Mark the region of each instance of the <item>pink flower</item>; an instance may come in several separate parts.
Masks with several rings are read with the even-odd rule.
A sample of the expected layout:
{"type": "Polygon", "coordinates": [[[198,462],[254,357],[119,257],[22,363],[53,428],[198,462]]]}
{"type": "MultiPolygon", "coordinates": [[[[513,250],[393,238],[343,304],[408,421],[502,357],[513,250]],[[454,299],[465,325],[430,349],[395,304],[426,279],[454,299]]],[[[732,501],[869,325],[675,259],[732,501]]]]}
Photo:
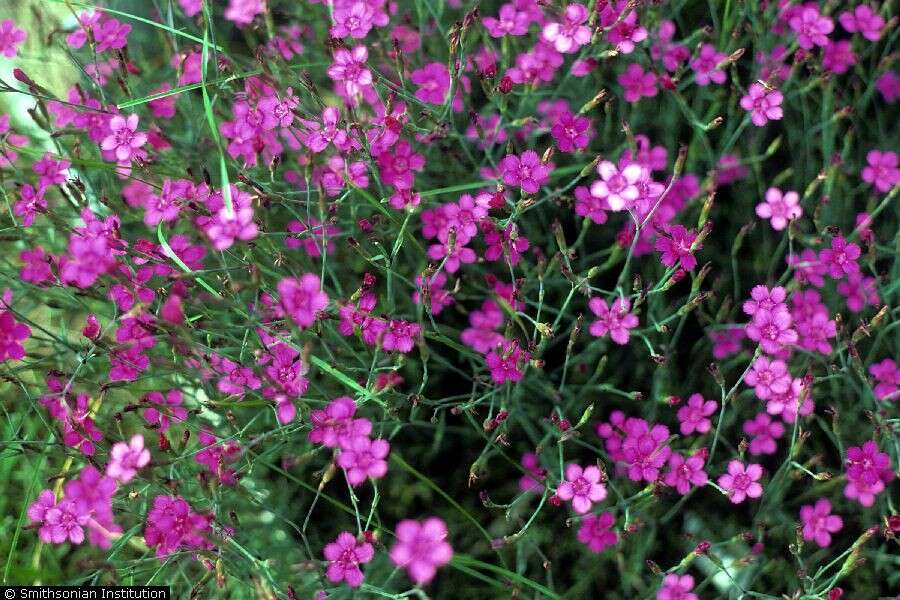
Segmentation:
{"type": "Polygon", "coordinates": [[[0,25],[0,54],[11,59],[16,57],[17,53],[17,47],[23,43],[27,36],[26,31],[16,28],[13,20],[5,19],[0,25]]]}
{"type": "Polygon", "coordinates": [[[647,29],[639,25],[638,20],[637,12],[633,10],[629,10],[627,15],[619,20],[608,33],[608,41],[616,46],[616,50],[623,54],[631,54],[635,49],[636,45],[647,38],[648,34],[647,29]]]}
{"type": "Polygon", "coordinates": [[[790,389],[792,380],[784,362],[779,360],[771,360],[763,355],[756,359],[744,378],[745,383],[755,388],[756,396],[762,400],[767,400],[775,394],[784,394],[790,389]]]}
{"type": "Polygon", "coordinates": [[[418,584],[426,584],[434,578],[437,568],[447,564],[452,559],[453,551],[450,545],[446,540],[449,534],[445,522],[437,517],[429,517],[423,522],[406,519],[399,522],[396,529],[397,541],[390,551],[390,558],[395,565],[406,569],[411,580],[418,584]]]}
{"type": "Polygon", "coordinates": [[[657,95],[658,91],[656,84],[657,78],[655,74],[649,71],[645,73],[643,67],[637,63],[632,63],[627,67],[626,71],[618,76],[618,83],[623,87],[625,100],[630,103],[636,103],[643,97],[653,97],[657,95]]]}
{"type": "Polygon", "coordinates": [[[416,323],[392,319],[388,321],[387,326],[382,335],[381,344],[382,349],[388,352],[395,351],[403,353],[409,353],[413,348],[420,333],[420,326],[416,323]]]}
{"type": "Polygon", "coordinates": [[[892,105],[900,96],[900,75],[892,71],[887,71],[876,81],[876,87],[886,102],[892,105]]]}
{"type": "Polygon", "coordinates": [[[730,501],[735,504],[743,502],[747,497],[758,498],[762,495],[763,488],[758,482],[764,472],[760,464],[752,464],[745,466],[740,460],[733,460],[728,463],[727,472],[720,476],[717,482],[720,487],[727,491],[730,501]]]}
{"type": "Polygon", "coordinates": [[[616,545],[618,539],[618,535],[612,528],[615,522],[615,518],[611,512],[605,512],[599,515],[588,515],[582,520],[581,525],[577,534],[577,540],[588,546],[592,553],[601,553],[605,548],[616,545]]]}
{"type": "Polygon", "coordinates": [[[144,439],[142,435],[136,434],[131,438],[129,443],[119,442],[114,445],[110,452],[110,459],[105,473],[110,477],[123,484],[129,482],[139,470],[148,464],[150,460],[150,452],[144,446],[144,439]]]}
{"type": "Polygon", "coordinates": [[[873,42],[878,41],[881,36],[881,31],[885,23],[884,19],[874,10],[867,5],[858,5],[852,12],[846,11],[840,14],[838,18],[843,28],[850,33],[854,33],[859,32],[867,39],[873,42]]]}
{"type": "Polygon", "coordinates": [[[710,430],[711,422],[707,417],[715,413],[718,406],[717,402],[710,400],[706,401],[701,394],[695,393],[690,396],[687,404],[678,410],[677,415],[680,422],[680,430],[683,435],[689,435],[695,432],[702,434],[706,433],[710,430]]]}
{"type": "Polygon", "coordinates": [[[876,441],[869,440],[860,447],[850,447],[847,451],[846,468],[847,484],[844,489],[845,497],[856,500],[863,506],[869,507],[874,504],[875,496],[885,490],[885,484],[892,480],[894,475],[889,455],[879,451],[876,441]]]}
{"type": "Polygon", "coordinates": [[[441,63],[434,62],[414,71],[409,76],[411,82],[419,86],[415,93],[415,97],[423,102],[440,105],[444,103],[447,94],[450,88],[451,79],[447,66],[441,63]]]}
{"type": "Polygon", "coordinates": [[[898,155],[891,151],[872,150],[868,152],[866,157],[868,164],[862,171],[862,179],[868,183],[874,186],[877,191],[885,193],[891,190],[900,180],[900,168],[898,168],[898,155]]]}
{"type": "Polygon", "coordinates": [[[691,592],[694,586],[694,580],[692,576],[688,575],[679,576],[673,573],[665,576],[662,586],[657,592],[656,600],[698,600],[697,595],[691,592]]]}
{"type": "Polygon", "coordinates": [[[591,194],[596,197],[605,200],[609,208],[614,211],[619,211],[625,208],[631,208],[636,200],[640,197],[640,191],[638,185],[645,176],[645,170],[637,163],[631,163],[620,170],[616,165],[609,161],[601,161],[597,167],[597,171],[601,178],[593,183],[590,188],[591,194]]]}
{"type": "Polygon", "coordinates": [[[701,46],[698,56],[691,61],[691,67],[695,74],[695,80],[698,86],[705,87],[710,83],[721,84],[725,82],[727,77],[725,71],[717,68],[729,55],[716,51],[715,47],[711,44],[706,43],[701,46]]]}
{"type": "Polygon", "coordinates": [[[601,502],[607,495],[607,491],[601,480],[601,472],[597,466],[591,465],[584,468],[577,464],[571,463],[565,467],[565,479],[557,487],[556,494],[560,499],[572,502],[572,507],[577,513],[582,514],[589,512],[593,503],[601,502]]]}
{"type": "Polygon", "coordinates": [[[184,13],[188,17],[192,17],[199,13],[202,9],[203,0],[178,0],[179,6],[184,13]]]}
{"type": "Polygon", "coordinates": [[[858,245],[854,243],[848,243],[842,235],[838,235],[831,239],[831,245],[830,249],[823,249],[818,256],[821,262],[826,268],[829,275],[835,279],[840,279],[846,274],[848,275],[858,273],[860,268],[857,261],[861,255],[861,251],[858,245]]]}
{"type": "Polygon", "coordinates": [[[333,64],[328,68],[327,73],[329,77],[336,82],[343,84],[343,89],[346,95],[352,98],[361,93],[363,87],[371,85],[373,80],[371,72],[365,67],[368,56],[367,48],[363,45],[359,45],[350,50],[342,48],[335,51],[333,64]]]}
{"type": "Polygon", "coordinates": [[[537,455],[529,452],[522,455],[521,462],[523,469],[527,472],[519,480],[519,490],[527,492],[540,493],[544,490],[544,486],[542,482],[546,479],[546,471],[540,466],[540,462],[537,455]]]}
{"type": "Polygon", "coordinates": [[[669,72],[673,72],[677,71],[681,64],[690,57],[690,52],[684,44],[672,43],[676,28],[674,23],[670,20],[664,20],[660,22],[659,29],[657,33],[657,41],[651,48],[651,57],[655,60],[662,60],[664,68],[669,72]]]}
{"type": "Polygon", "coordinates": [[[21,343],[31,335],[31,329],[26,325],[17,322],[11,311],[0,311],[0,362],[8,360],[20,360],[25,357],[25,351],[21,343]]]}
{"type": "Polygon", "coordinates": [[[746,333],[748,338],[759,343],[763,351],[769,354],[775,354],[781,351],[784,346],[789,346],[798,342],[798,333],[792,328],[793,320],[790,313],[785,309],[779,309],[774,311],[762,310],[753,315],[753,319],[746,327],[746,333]]]}
{"type": "Polygon", "coordinates": [[[835,42],[831,42],[823,48],[822,61],[822,65],[825,70],[837,74],[841,74],[846,72],[857,62],[857,58],[852,49],[852,46],[849,40],[842,40],[835,42]]]}
{"type": "Polygon", "coordinates": [[[210,550],[216,548],[207,540],[211,535],[211,519],[193,511],[187,501],[178,496],[161,496],[155,496],[150,510],[147,515],[144,537],[147,545],[155,550],[157,558],[163,558],[181,549],[197,549],[210,550]]]}
{"type": "Polygon", "coordinates": [[[233,22],[239,27],[243,27],[252,23],[255,17],[264,11],[262,0],[230,0],[229,4],[224,13],[225,18],[233,22]]]}
{"type": "Polygon", "coordinates": [[[100,145],[104,151],[113,151],[116,159],[120,162],[130,161],[136,150],[142,147],[147,142],[147,133],[137,132],[138,118],[137,114],[130,114],[127,119],[119,115],[112,116],[109,123],[110,134],[103,139],[100,145]]]}
{"type": "Polygon", "coordinates": [[[765,202],[761,203],[756,206],[756,214],[761,218],[770,220],[772,228],[777,231],[783,230],[787,225],[789,221],[799,218],[802,214],[802,209],[799,203],[799,196],[797,192],[791,191],[784,193],[779,189],[771,186],[766,193],[765,202]]]}
{"type": "Polygon", "coordinates": [[[900,385],[900,367],[898,367],[893,359],[887,358],[869,367],[869,372],[875,379],[878,382],[873,391],[875,396],[878,400],[896,400],[900,397],[897,393],[900,385]]]}
{"type": "Polygon", "coordinates": [[[39,187],[42,188],[52,185],[57,185],[65,183],[68,175],[68,168],[71,164],[70,161],[62,159],[57,162],[50,153],[46,153],[43,157],[32,166],[32,170],[40,176],[40,182],[39,187]]]}
{"type": "Polygon", "coordinates": [[[806,4],[789,20],[790,27],[797,35],[798,46],[807,50],[812,49],[815,45],[824,46],[828,43],[827,35],[833,31],[834,25],[831,18],[821,15],[817,7],[806,4]]]}
{"type": "Polygon", "coordinates": [[[527,13],[517,10],[514,5],[510,3],[506,3],[501,6],[497,18],[489,16],[482,19],[482,23],[488,31],[489,35],[494,38],[499,38],[507,35],[516,36],[521,36],[527,34],[530,21],[527,13]]]}
{"type": "Polygon", "coordinates": [[[741,327],[729,327],[725,329],[710,331],[709,336],[713,344],[713,357],[719,360],[740,352],[742,348],[742,341],[746,336],[745,330],[741,327]]]}
{"type": "Polygon", "coordinates": [[[58,544],[68,541],[74,544],[80,544],[85,540],[84,529],[90,518],[89,512],[85,512],[78,509],[72,500],[64,499],[57,504],[53,493],[50,489],[42,491],[37,501],[28,508],[28,516],[33,523],[40,524],[39,537],[42,542],[58,544]]]}
{"type": "Polygon", "coordinates": [[[671,450],[667,443],[669,432],[668,428],[662,425],[652,425],[643,419],[635,418],[628,418],[623,425],[624,437],[621,444],[621,454],[619,458],[627,464],[627,474],[630,480],[635,481],[645,480],[649,482],[655,481],[659,476],[660,471],[665,464],[671,454],[671,450]]]}
{"type": "Polygon", "coordinates": [[[160,432],[165,433],[168,429],[170,425],[170,418],[179,421],[184,421],[187,417],[187,410],[181,406],[183,401],[181,391],[176,388],[167,392],[165,396],[160,392],[156,391],[148,393],[145,397],[146,401],[159,407],[159,408],[152,407],[144,410],[142,414],[145,421],[150,425],[157,426],[160,432]]]}
{"type": "Polygon", "coordinates": [[[847,299],[847,305],[848,309],[854,312],[860,312],[867,305],[877,305],[880,301],[877,289],[877,283],[875,278],[871,277],[864,277],[859,273],[847,274],[846,279],[841,281],[837,284],[837,291],[847,299]]]}
{"type": "Polygon", "coordinates": [[[702,249],[702,244],[698,244],[696,248],[691,249],[698,236],[695,231],[687,229],[681,225],[674,225],[669,228],[666,235],[661,235],[656,239],[655,249],[661,253],[660,261],[664,266],[674,267],[678,262],[684,270],[690,271],[698,264],[692,252],[702,249]]]}
{"type": "Polygon", "coordinates": [[[15,204],[13,210],[14,214],[22,218],[22,227],[30,227],[33,223],[36,215],[47,211],[48,205],[47,201],[44,197],[45,187],[40,187],[36,190],[29,184],[25,184],[20,190],[20,198],[15,204]]]}
{"type": "Polygon", "coordinates": [[[352,440],[357,437],[365,438],[371,433],[372,427],[371,421],[364,418],[354,418],[356,410],[356,405],[353,399],[347,396],[342,396],[331,401],[324,410],[313,410],[310,415],[311,430],[308,435],[309,442],[323,445],[330,448],[337,448],[344,445],[349,445],[352,440]]]}
{"type": "Polygon", "coordinates": [[[552,43],[557,51],[561,53],[573,53],[581,46],[589,43],[591,39],[591,31],[589,27],[583,24],[588,20],[588,9],[582,4],[574,3],[567,5],[561,22],[552,22],[545,25],[542,30],[542,36],[545,41],[552,43]]]}
{"type": "Polygon", "coordinates": [[[304,329],[312,325],[317,318],[318,312],[326,308],[329,302],[327,294],[321,290],[321,285],[319,277],[312,273],[304,273],[299,280],[292,278],[285,278],[278,283],[277,288],[281,298],[280,305],[285,314],[291,317],[300,329],[304,329]]]}
{"type": "Polygon", "coordinates": [[[831,514],[831,504],[826,498],[819,498],[814,505],[802,505],[800,512],[800,517],[802,524],[802,534],[805,541],[814,541],[821,547],[828,547],[831,542],[831,534],[840,531],[843,526],[843,521],[839,516],[831,514]]]}
{"type": "Polygon", "coordinates": [[[127,44],[127,37],[131,30],[131,25],[123,23],[104,15],[101,19],[100,23],[92,28],[93,37],[96,42],[96,52],[103,52],[110,49],[123,49],[127,44]]]}
{"type": "Polygon", "coordinates": [[[752,83],[748,89],[747,95],[743,96],[740,101],[740,106],[745,110],[751,113],[751,122],[760,128],[770,120],[781,120],[783,116],[783,110],[780,106],[783,100],[783,96],[781,92],[774,88],[768,88],[758,83],[752,83]]]}
{"type": "Polygon", "coordinates": [[[521,186],[523,193],[534,194],[538,192],[541,186],[549,180],[549,174],[552,169],[552,165],[543,164],[537,153],[532,150],[527,150],[520,157],[512,154],[505,156],[501,161],[499,165],[504,183],[513,186],[521,186]]]}
{"type": "Polygon", "coordinates": [[[346,582],[349,587],[356,588],[362,584],[364,577],[359,565],[370,562],[374,556],[374,548],[370,543],[359,541],[349,532],[341,532],[334,541],[325,546],[324,551],[325,559],[329,561],[326,573],[328,580],[333,583],[346,582]]]}
{"type": "Polygon", "coordinates": [[[530,353],[521,348],[516,340],[504,340],[487,354],[485,358],[486,365],[490,371],[492,379],[496,385],[500,385],[508,381],[520,381],[524,374],[524,369],[530,358],[530,353]]]}
{"type": "Polygon", "coordinates": [[[414,171],[421,171],[425,165],[425,160],[422,155],[414,152],[411,144],[406,140],[400,140],[396,145],[377,156],[377,162],[383,183],[387,185],[392,185],[399,190],[409,190],[413,187],[414,179],[414,171]]]}
{"type": "Polygon", "coordinates": [[[705,461],[705,454],[702,450],[686,458],[679,453],[672,453],[668,460],[668,470],[663,478],[663,482],[670,487],[674,487],[679,494],[684,495],[688,493],[693,486],[700,487],[706,484],[708,480],[708,475],[703,469],[705,461]]]}
{"type": "Polygon", "coordinates": [[[590,325],[590,334],[596,337],[602,337],[608,334],[614,342],[620,345],[627,344],[630,336],[629,330],[637,326],[639,322],[638,317],[630,313],[630,301],[626,298],[618,298],[613,302],[611,308],[602,298],[596,297],[589,300],[589,309],[599,318],[590,325]]]}
{"type": "Polygon", "coordinates": [[[573,115],[567,111],[558,118],[551,128],[551,134],[555,141],[559,150],[563,152],[571,152],[586,148],[590,140],[590,119],[586,117],[573,115]]]}
{"type": "MultiPolygon", "coordinates": [[[[331,35],[336,38],[343,38],[348,36],[358,39],[364,38],[372,28],[376,19],[376,10],[369,2],[358,0],[350,2],[335,4],[332,15],[334,23],[330,31],[331,35]]],[[[385,20],[381,25],[387,24],[385,20]]]]}
{"type": "Polygon", "coordinates": [[[755,455],[774,454],[777,450],[776,440],[783,436],[785,429],[782,423],[775,421],[766,413],[760,413],[752,420],[745,421],[743,425],[743,431],[752,437],[749,447],[750,453],[755,455]]]}
{"type": "Polygon", "coordinates": [[[372,439],[360,435],[344,440],[336,460],[337,465],[344,469],[347,480],[354,487],[363,483],[367,478],[376,479],[384,477],[388,468],[385,459],[390,451],[390,445],[385,439],[372,439]]]}

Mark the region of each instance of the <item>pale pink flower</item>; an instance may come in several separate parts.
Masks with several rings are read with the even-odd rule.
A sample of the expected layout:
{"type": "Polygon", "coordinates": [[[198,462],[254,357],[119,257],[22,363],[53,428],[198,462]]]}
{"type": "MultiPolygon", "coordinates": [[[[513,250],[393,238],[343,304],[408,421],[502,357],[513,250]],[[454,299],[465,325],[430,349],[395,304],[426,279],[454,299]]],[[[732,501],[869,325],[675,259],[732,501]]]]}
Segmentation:
{"type": "Polygon", "coordinates": [[[437,517],[430,517],[421,523],[410,519],[404,520],[397,524],[396,533],[397,541],[390,551],[390,558],[395,565],[406,569],[411,580],[418,584],[425,584],[433,579],[438,568],[450,562],[453,556],[453,549],[446,540],[449,534],[445,521],[437,517]]]}
{"type": "Polygon", "coordinates": [[[774,230],[779,231],[783,230],[787,225],[789,221],[799,218],[803,213],[798,193],[794,191],[782,192],[779,188],[771,187],[766,191],[765,202],[761,203],[756,206],[756,214],[763,219],[770,219],[771,226],[774,230]]]}
{"type": "Polygon", "coordinates": [[[119,442],[114,445],[110,452],[110,460],[107,466],[106,475],[123,484],[133,479],[137,472],[150,462],[150,451],[144,447],[144,439],[142,435],[136,434],[130,439],[129,443],[119,442]]]}

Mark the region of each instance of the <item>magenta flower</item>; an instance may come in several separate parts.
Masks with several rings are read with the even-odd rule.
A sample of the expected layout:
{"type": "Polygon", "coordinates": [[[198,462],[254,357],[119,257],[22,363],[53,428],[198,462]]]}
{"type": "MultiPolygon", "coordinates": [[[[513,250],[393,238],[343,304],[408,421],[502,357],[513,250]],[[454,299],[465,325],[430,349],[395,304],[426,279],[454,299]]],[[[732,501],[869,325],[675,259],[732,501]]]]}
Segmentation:
{"type": "Polygon", "coordinates": [[[513,36],[521,36],[527,34],[530,21],[528,14],[525,12],[517,10],[513,4],[509,3],[505,3],[500,7],[497,18],[489,16],[482,18],[482,22],[491,37],[498,38],[508,35],[513,36]]]}
{"type": "Polygon", "coordinates": [[[889,455],[879,451],[876,441],[869,440],[860,447],[850,447],[847,451],[846,468],[847,484],[844,489],[845,497],[856,500],[864,507],[869,507],[874,504],[875,496],[885,490],[885,484],[891,481],[894,476],[889,455]]]}
{"type": "Polygon", "coordinates": [[[371,72],[365,67],[368,56],[367,48],[363,45],[359,45],[350,50],[342,48],[335,51],[333,64],[328,68],[327,73],[332,80],[343,85],[343,89],[347,97],[354,97],[361,93],[363,87],[371,85],[373,80],[371,72]]]}
{"type": "Polygon", "coordinates": [[[127,37],[131,30],[131,25],[123,23],[104,15],[101,19],[99,25],[95,25],[92,30],[93,36],[96,43],[96,52],[100,53],[112,49],[123,49],[127,44],[127,37]]]}
{"type": "Polygon", "coordinates": [[[662,586],[657,592],[656,596],[657,600],[698,600],[698,596],[692,592],[694,585],[694,580],[692,576],[688,575],[679,576],[673,573],[665,576],[662,586]]]}
{"type": "Polygon", "coordinates": [[[114,445],[110,452],[110,459],[106,471],[107,476],[123,484],[133,479],[137,472],[150,462],[150,451],[144,447],[144,439],[142,435],[136,434],[130,439],[129,443],[119,442],[114,445]]]}
{"type": "MultiPolygon", "coordinates": [[[[376,19],[376,12],[374,7],[367,2],[355,1],[356,2],[335,3],[332,15],[334,23],[330,31],[331,35],[336,38],[343,38],[349,36],[356,39],[363,39],[372,28],[376,19]]],[[[387,25],[387,18],[380,24],[387,25]]]]}
{"type": "Polygon", "coordinates": [[[662,468],[666,463],[671,453],[671,449],[668,445],[669,429],[662,425],[652,425],[643,419],[635,418],[630,418],[625,421],[623,429],[625,434],[621,444],[621,454],[619,458],[627,464],[627,474],[630,480],[635,481],[645,480],[651,483],[657,479],[662,468]]]}
{"type": "Polygon", "coordinates": [[[101,141],[101,150],[113,152],[117,161],[122,162],[130,161],[136,150],[142,147],[147,141],[147,134],[137,131],[138,121],[138,114],[132,114],[125,118],[120,115],[113,116],[109,122],[110,134],[101,141]]]}
{"type": "Polygon", "coordinates": [[[827,35],[833,31],[834,25],[831,18],[821,15],[817,7],[806,4],[789,20],[790,27],[797,35],[797,42],[800,47],[809,50],[816,46],[825,46],[828,42],[827,35]]]}
{"type": "Polygon", "coordinates": [[[516,340],[505,340],[486,355],[485,360],[487,366],[491,373],[491,377],[495,384],[500,385],[508,381],[520,381],[524,374],[524,369],[531,356],[529,352],[521,348],[516,340]]]}
{"type": "Polygon", "coordinates": [[[618,76],[618,83],[623,87],[625,100],[630,103],[636,103],[643,97],[653,97],[657,95],[658,91],[656,84],[658,79],[655,74],[649,71],[645,73],[643,67],[637,63],[632,63],[627,67],[626,71],[618,76]]]}
{"type": "Polygon", "coordinates": [[[840,531],[843,526],[843,521],[839,516],[831,514],[831,504],[826,498],[821,498],[813,505],[802,505],[800,512],[800,517],[802,525],[802,535],[805,541],[814,541],[821,547],[828,547],[831,542],[831,534],[840,531]]]}
{"type": "Polygon", "coordinates": [[[559,150],[563,152],[571,152],[586,148],[590,140],[589,129],[590,131],[590,119],[586,117],[574,115],[567,111],[558,117],[558,118],[551,128],[551,134],[555,141],[559,150]]]}
{"type": "Polygon", "coordinates": [[[697,232],[687,229],[681,225],[673,225],[667,230],[668,235],[661,235],[656,239],[655,249],[661,253],[660,261],[664,266],[673,267],[679,262],[682,268],[689,271],[696,267],[697,261],[692,252],[702,249],[702,244],[698,244],[696,248],[692,248],[698,236],[697,232]]]}
{"type": "Polygon", "coordinates": [[[706,43],[701,46],[698,56],[691,61],[691,67],[695,74],[695,80],[698,86],[705,87],[711,83],[722,84],[726,81],[727,76],[724,70],[719,69],[718,66],[729,56],[725,53],[717,52],[715,47],[711,44],[706,43]]]}
{"type": "Polygon", "coordinates": [[[445,522],[437,517],[430,517],[422,522],[406,519],[398,523],[396,530],[397,541],[390,551],[390,558],[395,565],[406,569],[411,580],[418,584],[426,584],[434,578],[437,568],[447,564],[452,559],[453,551],[450,545],[446,540],[449,534],[445,522]]]}
{"type": "Polygon", "coordinates": [[[751,322],[747,324],[745,330],[748,338],[759,343],[765,353],[770,354],[779,353],[785,346],[796,344],[799,338],[796,330],[792,326],[794,322],[789,311],[785,309],[777,309],[773,311],[762,310],[755,313],[751,322]]]}
{"type": "Polygon", "coordinates": [[[415,97],[423,102],[440,105],[444,103],[451,84],[450,74],[446,65],[434,61],[419,69],[413,71],[409,77],[410,81],[419,87],[415,93],[415,97]]]}
{"type": "Polygon", "coordinates": [[[877,12],[867,5],[862,4],[854,8],[853,12],[847,11],[840,14],[838,19],[844,29],[851,33],[860,33],[868,40],[874,42],[879,40],[881,36],[881,31],[885,24],[884,20],[877,12]]]}
{"type": "Polygon", "coordinates": [[[565,478],[557,487],[556,494],[560,499],[572,502],[572,507],[577,513],[582,514],[589,512],[593,503],[601,502],[607,495],[606,487],[601,482],[601,472],[597,466],[592,465],[582,468],[579,464],[571,463],[565,467],[565,478]]]}
{"type": "Polygon", "coordinates": [[[541,493],[544,489],[543,481],[546,479],[546,471],[541,467],[539,459],[536,454],[530,452],[522,455],[521,464],[526,473],[519,480],[518,486],[521,491],[537,493],[541,493]]]}
{"type": "Polygon", "coordinates": [[[17,28],[12,20],[7,19],[0,23],[0,54],[10,59],[15,58],[17,54],[17,47],[23,43],[27,37],[26,31],[17,28]]]}
{"type": "Polygon", "coordinates": [[[590,189],[591,195],[604,200],[610,209],[614,211],[619,211],[625,208],[631,208],[640,195],[639,184],[644,179],[646,174],[643,168],[637,163],[630,163],[620,170],[611,161],[601,161],[597,167],[597,171],[601,178],[593,183],[590,189]]]}
{"type": "Polygon", "coordinates": [[[20,360],[25,357],[25,351],[21,343],[31,336],[31,330],[27,325],[17,322],[11,311],[0,311],[0,362],[8,360],[20,360]]]}
{"type": "Polygon", "coordinates": [[[161,496],[155,496],[150,510],[147,515],[144,537],[147,545],[155,550],[157,558],[163,558],[181,549],[195,549],[212,550],[215,546],[207,540],[211,535],[211,518],[193,511],[187,501],[177,496],[161,496]]]}
{"type": "Polygon", "coordinates": [[[618,541],[618,535],[612,528],[615,522],[615,518],[611,512],[605,512],[599,515],[588,515],[582,520],[581,525],[577,533],[577,540],[584,544],[594,553],[600,553],[606,548],[615,545],[618,541]]]}
{"type": "Polygon", "coordinates": [[[589,309],[599,318],[590,325],[590,334],[596,337],[602,337],[608,334],[614,342],[620,345],[624,345],[628,343],[630,336],[629,331],[639,324],[638,316],[630,313],[630,301],[626,298],[617,298],[610,308],[602,298],[596,297],[589,300],[589,309]]]}
{"type": "Polygon", "coordinates": [[[527,150],[520,156],[510,154],[504,157],[499,165],[504,183],[513,186],[520,186],[523,192],[529,194],[535,194],[549,179],[549,174],[552,169],[552,165],[542,163],[540,158],[534,150],[527,150]]]}
{"type": "Polygon", "coordinates": [[[262,0],[229,0],[229,4],[224,13],[225,18],[233,22],[239,27],[243,27],[252,23],[255,17],[264,11],[262,0]]]}
{"type": "Polygon", "coordinates": [[[709,336],[713,344],[713,357],[719,360],[740,352],[742,348],[742,342],[746,335],[745,330],[741,327],[729,327],[725,329],[710,331],[709,336]]]}
{"type": "Polygon", "coordinates": [[[786,298],[786,291],[784,287],[780,286],[776,286],[770,290],[766,287],[762,285],[755,285],[751,291],[751,300],[745,301],[742,306],[743,313],[754,316],[759,312],[765,311],[770,312],[775,312],[782,309],[786,310],[787,306],[785,302],[786,298]]]}
{"type": "Polygon", "coordinates": [[[359,541],[350,533],[345,531],[338,534],[334,542],[327,544],[324,549],[324,556],[329,563],[326,570],[326,575],[329,581],[333,583],[346,582],[349,587],[356,588],[362,584],[364,577],[359,565],[370,562],[374,556],[374,548],[370,543],[359,541]]]}
{"type": "Polygon", "coordinates": [[[657,42],[652,45],[651,50],[651,57],[655,60],[661,60],[665,69],[669,72],[673,72],[677,71],[681,64],[687,60],[690,56],[690,52],[684,44],[673,43],[676,27],[673,21],[669,20],[664,20],[660,22],[659,29],[657,33],[657,42]]]}
{"type": "Polygon", "coordinates": [[[868,164],[862,171],[862,179],[875,187],[878,192],[885,193],[889,191],[898,183],[900,183],[900,168],[898,168],[898,156],[895,152],[889,151],[872,150],[868,152],[866,156],[868,164]]]}
{"type": "Polygon", "coordinates": [[[758,127],[765,125],[770,120],[781,120],[783,116],[783,110],[781,106],[783,99],[783,95],[779,90],[770,87],[768,88],[758,83],[752,83],[748,89],[748,93],[740,99],[740,106],[745,110],[751,113],[751,122],[758,127]]]}
{"type": "Polygon", "coordinates": [[[623,54],[631,54],[635,49],[637,44],[643,41],[648,37],[648,33],[646,29],[638,23],[638,16],[636,10],[629,10],[627,14],[617,22],[609,32],[607,38],[610,43],[615,45],[617,51],[623,54]]]}
{"type": "Polygon", "coordinates": [[[705,454],[702,450],[686,458],[679,453],[672,453],[668,460],[668,470],[663,477],[663,482],[670,487],[674,487],[679,494],[684,495],[694,486],[699,487],[706,485],[709,477],[704,470],[705,454]]]}
{"type": "Polygon", "coordinates": [[[751,368],[744,377],[744,382],[753,387],[758,398],[762,400],[767,400],[775,394],[784,394],[790,389],[792,380],[784,362],[780,360],[771,360],[764,355],[755,360],[751,368]]]}
{"type": "Polygon", "coordinates": [[[689,435],[695,432],[701,434],[707,433],[710,429],[711,423],[708,417],[716,412],[718,406],[717,402],[710,400],[705,400],[701,394],[695,393],[690,396],[687,404],[679,409],[677,413],[678,420],[680,421],[680,430],[683,435],[689,435]]]}
{"type": "Polygon", "coordinates": [[[300,329],[304,329],[310,326],[316,321],[318,313],[326,308],[329,302],[327,294],[321,290],[320,278],[314,273],[304,273],[299,280],[292,278],[282,279],[278,284],[277,288],[281,298],[280,305],[285,314],[291,317],[300,329]]]}
{"type": "Polygon", "coordinates": [[[717,482],[720,487],[727,491],[730,501],[735,504],[743,502],[747,497],[758,498],[762,495],[763,489],[759,481],[763,472],[761,465],[757,464],[752,464],[745,466],[740,460],[733,460],[728,463],[727,472],[720,476],[717,482]]]}
{"type": "Polygon", "coordinates": [[[553,44],[556,50],[561,53],[572,53],[582,46],[589,43],[591,39],[591,29],[585,23],[588,18],[588,9],[582,4],[573,3],[566,6],[561,22],[551,22],[545,25],[542,30],[542,36],[545,41],[553,44]]]}
{"type": "Polygon", "coordinates": [[[852,43],[848,40],[842,40],[835,42],[831,42],[824,47],[822,53],[822,66],[826,71],[837,74],[842,74],[848,71],[857,62],[857,58],[852,49],[852,43]]]}
{"type": "Polygon", "coordinates": [[[324,410],[313,410],[310,415],[310,421],[312,428],[308,435],[309,442],[323,445],[330,448],[336,448],[350,444],[352,440],[358,437],[367,438],[372,429],[372,422],[365,418],[354,418],[356,410],[356,405],[353,399],[347,396],[342,396],[331,401],[324,410]]]}
{"type": "Polygon", "coordinates": [[[761,203],[756,206],[756,214],[763,219],[770,219],[771,225],[774,230],[779,231],[783,230],[787,225],[789,221],[799,218],[803,213],[802,208],[799,203],[799,196],[797,192],[791,191],[783,193],[779,188],[771,187],[766,191],[765,202],[761,203]]]}
{"type": "Polygon", "coordinates": [[[755,455],[774,454],[777,450],[777,445],[776,441],[782,437],[785,431],[783,424],[779,421],[775,421],[766,413],[758,413],[755,418],[744,422],[743,427],[743,431],[751,437],[749,448],[750,453],[755,455]]]}
{"type": "Polygon", "coordinates": [[[869,367],[869,373],[874,377],[877,382],[873,390],[875,397],[879,400],[896,400],[900,397],[897,393],[900,385],[900,369],[893,359],[887,358],[869,367]]]}
{"type": "Polygon", "coordinates": [[[892,105],[900,96],[900,75],[892,71],[887,71],[877,80],[876,87],[886,102],[892,105]]]}
{"type": "Polygon", "coordinates": [[[351,486],[357,486],[363,483],[367,478],[376,479],[383,477],[387,472],[387,463],[385,459],[390,451],[390,445],[386,440],[380,439],[372,440],[368,437],[356,436],[344,440],[336,460],[338,466],[344,469],[347,479],[351,486]]]}
{"type": "Polygon", "coordinates": [[[42,491],[37,501],[28,508],[28,515],[32,523],[41,525],[38,532],[40,540],[45,543],[59,544],[68,541],[74,544],[81,544],[85,538],[84,529],[90,518],[90,513],[78,509],[73,501],[64,498],[57,504],[52,490],[47,489],[42,491]]]}
{"type": "Polygon", "coordinates": [[[870,277],[865,277],[860,273],[847,274],[847,278],[837,283],[837,290],[842,296],[846,297],[848,309],[854,312],[859,312],[864,309],[866,305],[876,305],[881,301],[878,294],[876,278],[870,277]]]}
{"type": "Polygon", "coordinates": [[[848,243],[842,235],[838,235],[831,239],[831,247],[821,250],[819,255],[819,259],[826,269],[828,274],[835,279],[839,279],[845,275],[855,274],[859,272],[859,266],[857,261],[861,255],[861,251],[858,245],[854,243],[848,243]]]}

